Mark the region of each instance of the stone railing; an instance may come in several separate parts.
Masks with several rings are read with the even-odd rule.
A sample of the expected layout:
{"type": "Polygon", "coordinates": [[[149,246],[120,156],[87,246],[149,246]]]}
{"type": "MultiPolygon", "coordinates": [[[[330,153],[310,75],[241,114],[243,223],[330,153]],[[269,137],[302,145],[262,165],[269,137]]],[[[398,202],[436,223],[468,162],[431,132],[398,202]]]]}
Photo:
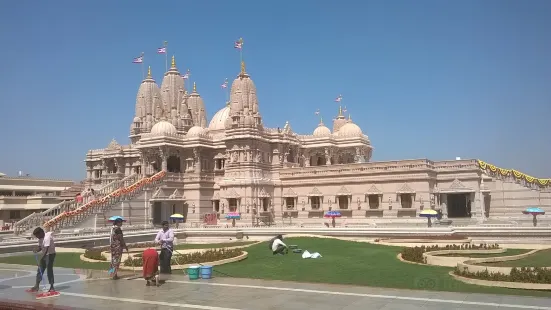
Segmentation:
{"type": "MultiPolygon", "coordinates": [[[[14,230],[15,234],[20,234],[28,230],[41,225],[46,221],[64,212],[76,209],[80,204],[74,199],[65,201],[42,212],[37,213],[33,213],[19,221],[14,226],[14,230]]],[[[104,186],[100,189],[95,191],[95,195],[100,197],[105,196],[131,181],[137,179],[138,175],[134,174],[121,180],[116,180],[104,186]]]]}
{"type": "Polygon", "coordinates": [[[67,210],[48,220],[44,223],[44,227],[54,231],[61,229],[75,226],[94,214],[102,213],[103,214],[118,203],[125,200],[129,200],[140,194],[144,190],[152,187],[156,187],[163,182],[167,172],[161,171],[149,178],[140,178],[140,175],[135,174],[121,180],[117,187],[102,197],[89,202],[76,208],[67,210]]]}

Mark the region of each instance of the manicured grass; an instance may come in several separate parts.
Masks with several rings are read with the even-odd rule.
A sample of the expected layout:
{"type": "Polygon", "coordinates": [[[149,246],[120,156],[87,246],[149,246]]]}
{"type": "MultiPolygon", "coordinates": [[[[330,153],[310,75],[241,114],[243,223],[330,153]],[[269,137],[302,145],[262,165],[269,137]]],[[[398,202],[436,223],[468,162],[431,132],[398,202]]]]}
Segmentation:
{"type": "MultiPolygon", "coordinates": [[[[54,264],[55,267],[73,268],[82,269],[108,270],[110,263],[106,262],[91,263],[80,260],[81,253],[57,253],[54,264]]],[[[35,257],[32,253],[28,255],[15,256],[7,257],[0,257],[0,263],[10,264],[29,265],[36,266],[36,262],[35,257]]],[[[123,257],[124,259],[126,254],[125,253],[123,257]]]]}
{"type": "Polygon", "coordinates": [[[525,258],[517,260],[511,261],[500,262],[490,263],[482,263],[481,265],[496,267],[551,267],[551,249],[545,249],[547,250],[542,250],[535,253],[525,258]]]}
{"type": "Polygon", "coordinates": [[[258,242],[256,241],[241,241],[239,242],[215,243],[211,244],[182,244],[175,246],[176,251],[177,250],[198,249],[209,249],[216,248],[233,247],[242,246],[252,244],[258,242]]]}
{"type": "Polygon", "coordinates": [[[438,255],[436,256],[453,257],[461,257],[480,258],[493,257],[510,256],[522,254],[523,254],[528,252],[532,250],[522,249],[507,249],[506,252],[502,253],[488,254],[483,253],[461,254],[448,254],[438,255]]]}
{"type": "Polygon", "coordinates": [[[318,252],[324,257],[317,259],[302,259],[301,254],[295,254],[290,251],[288,255],[273,255],[266,243],[251,246],[247,248],[248,258],[242,261],[214,267],[214,275],[219,276],[226,276],[221,273],[234,277],[305,282],[332,283],[407,289],[426,289],[442,291],[527,295],[544,296],[551,296],[551,292],[545,292],[487,287],[471,285],[454,280],[448,273],[452,268],[423,265],[410,264],[399,261],[396,256],[401,251],[401,247],[392,247],[380,245],[331,239],[315,238],[290,238],[283,241],[288,245],[295,244],[301,249],[311,252],[318,252]]]}

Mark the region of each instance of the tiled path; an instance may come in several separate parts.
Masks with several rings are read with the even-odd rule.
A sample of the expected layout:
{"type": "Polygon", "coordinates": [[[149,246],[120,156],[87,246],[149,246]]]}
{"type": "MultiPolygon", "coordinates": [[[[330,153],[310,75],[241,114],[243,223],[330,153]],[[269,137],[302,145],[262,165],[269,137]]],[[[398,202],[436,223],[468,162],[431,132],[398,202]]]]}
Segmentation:
{"type": "MultiPolygon", "coordinates": [[[[160,309],[249,310],[279,309],[292,310],[304,309],[351,310],[380,309],[470,309],[532,309],[551,310],[551,298],[544,298],[420,291],[403,290],[320,284],[307,284],[287,282],[226,278],[217,278],[209,280],[188,281],[183,275],[173,275],[172,279],[160,287],[146,287],[143,279],[114,281],[105,279],[86,280],[74,270],[59,268],[56,272],[57,287],[61,293],[59,297],[41,300],[40,303],[50,304],[81,309],[111,309],[116,308],[121,310],[160,309]]],[[[33,283],[35,268],[0,264],[0,304],[7,300],[16,301],[36,302],[33,296],[23,290],[33,283]]]]}

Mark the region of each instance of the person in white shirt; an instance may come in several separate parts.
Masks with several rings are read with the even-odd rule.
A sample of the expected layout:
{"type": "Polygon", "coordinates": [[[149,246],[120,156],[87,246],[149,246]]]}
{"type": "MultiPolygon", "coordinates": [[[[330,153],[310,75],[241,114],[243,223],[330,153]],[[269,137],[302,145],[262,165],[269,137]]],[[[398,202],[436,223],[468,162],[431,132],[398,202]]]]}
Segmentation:
{"type": "Polygon", "coordinates": [[[47,276],[50,286],[49,292],[54,292],[54,278],[53,267],[56,254],[54,239],[51,232],[45,232],[42,228],[38,227],[33,231],[33,235],[38,239],[38,247],[33,252],[40,256],[39,259],[38,269],[35,286],[31,287],[31,291],[38,291],[41,280],[45,270],[46,270],[47,276]]]}
{"type": "Polygon", "coordinates": [[[273,253],[273,255],[279,254],[280,255],[287,254],[288,252],[288,248],[286,244],[282,242],[283,238],[282,235],[279,235],[277,236],[271,240],[271,249],[273,253]]]}
{"type": "Polygon", "coordinates": [[[174,233],[172,229],[170,229],[168,221],[162,221],[162,229],[158,233],[154,241],[161,246],[161,251],[159,259],[160,259],[160,274],[171,274],[171,260],[173,249],[174,237],[174,233]]]}

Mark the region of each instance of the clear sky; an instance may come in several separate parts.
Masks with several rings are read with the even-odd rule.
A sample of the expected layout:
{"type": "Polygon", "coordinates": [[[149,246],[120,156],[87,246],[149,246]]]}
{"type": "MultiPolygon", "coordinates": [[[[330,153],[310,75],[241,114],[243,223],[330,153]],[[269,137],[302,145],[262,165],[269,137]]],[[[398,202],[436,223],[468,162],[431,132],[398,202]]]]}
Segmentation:
{"type": "Polygon", "coordinates": [[[232,81],[239,71],[239,55],[232,45],[241,36],[245,41],[243,53],[249,72],[257,87],[260,109],[266,127],[282,127],[288,120],[295,132],[310,135],[320,121],[313,113],[319,108],[327,124],[336,115],[338,107],[334,100],[340,93],[353,119],[369,137],[374,147],[373,161],[419,158],[431,159],[478,158],[505,168],[513,168],[537,177],[551,177],[551,143],[549,123],[551,108],[551,1],[461,0],[326,1],[322,0],[276,1],[243,0],[237,1],[142,1],[2,0],[0,4],[0,131],[0,171],[15,175],[20,170],[33,176],[80,179],[85,177],[84,157],[87,150],[103,148],[114,138],[122,144],[127,143],[138,88],[141,81],[141,65],[132,64],[132,58],[145,51],[145,65],[151,65],[154,77],[160,83],[165,67],[164,57],[155,52],[166,39],[170,57],[174,54],[180,71],[191,70],[191,77],[205,101],[209,118],[224,105],[225,95],[219,85],[227,78],[232,81]]]}

